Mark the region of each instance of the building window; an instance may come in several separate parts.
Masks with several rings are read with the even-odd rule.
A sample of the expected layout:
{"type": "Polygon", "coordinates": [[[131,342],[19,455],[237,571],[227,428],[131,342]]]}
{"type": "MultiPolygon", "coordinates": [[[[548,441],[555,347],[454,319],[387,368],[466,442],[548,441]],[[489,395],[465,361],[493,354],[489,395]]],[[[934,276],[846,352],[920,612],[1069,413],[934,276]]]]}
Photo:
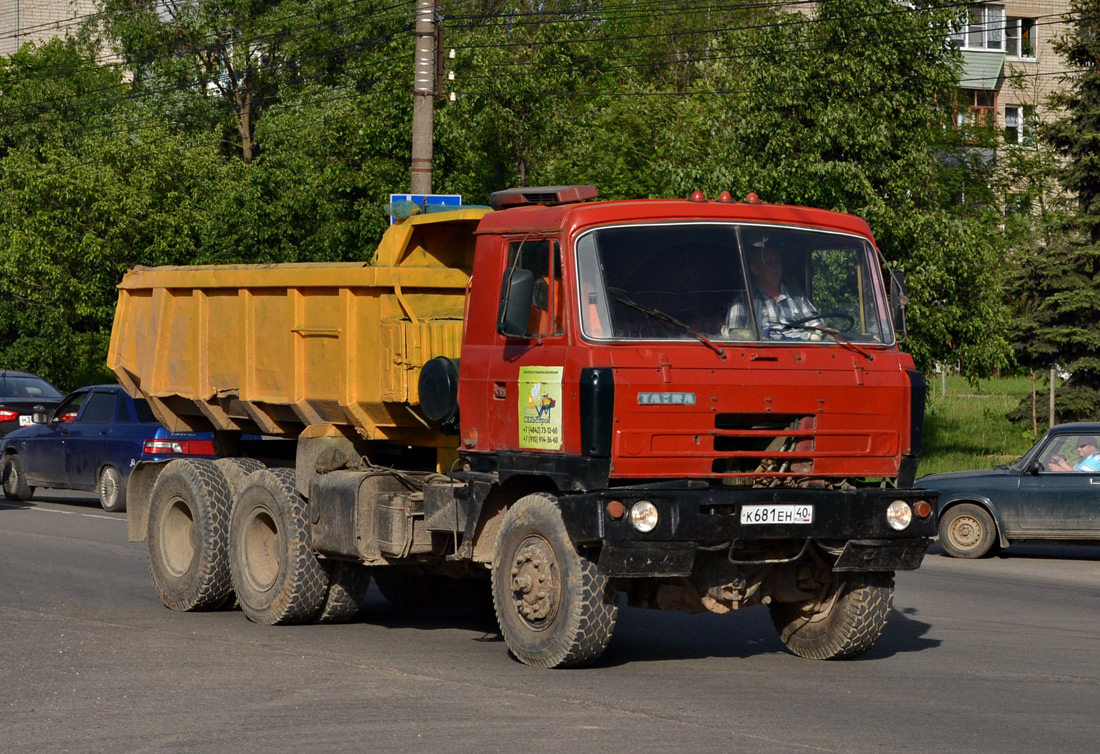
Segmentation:
{"type": "Polygon", "coordinates": [[[1030,106],[1012,105],[1006,105],[1004,109],[1004,138],[1007,143],[1022,144],[1033,144],[1032,131],[1034,120],[1034,108],[1030,106]]]}
{"type": "Polygon", "coordinates": [[[991,90],[967,89],[961,89],[957,91],[955,106],[955,125],[961,128],[966,127],[972,128],[991,127],[994,123],[994,116],[996,105],[996,92],[991,90]]]}
{"type": "Polygon", "coordinates": [[[965,49],[993,50],[1000,51],[1005,49],[1005,10],[1003,5],[981,4],[965,9],[958,23],[951,33],[951,39],[965,49]]]}
{"type": "Polygon", "coordinates": [[[1005,29],[1005,51],[1010,56],[1028,59],[1036,58],[1035,33],[1035,18],[1007,17],[1005,29]]]}

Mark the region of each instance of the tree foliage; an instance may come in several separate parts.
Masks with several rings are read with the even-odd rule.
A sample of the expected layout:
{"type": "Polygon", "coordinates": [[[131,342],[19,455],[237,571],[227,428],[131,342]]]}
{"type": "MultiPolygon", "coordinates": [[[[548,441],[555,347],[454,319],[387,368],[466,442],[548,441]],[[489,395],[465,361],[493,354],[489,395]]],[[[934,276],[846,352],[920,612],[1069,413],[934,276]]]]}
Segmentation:
{"type": "MultiPolygon", "coordinates": [[[[435,188],[483,204],[493,190],[515,185],[596,183],[606,198],[758,193],[765,201],[811,205],[860,214],[869,221],[888,260],[909,274],[911,349],[921,365],[950,359],[975,376],[1006,364],[1000,221],[989,200],[985,164],[944,120],[960,64],[946,37],[953,10],[933,1],[898,4],[889,0],[823,0],[810,13],[769,3],[632,0],[444,0],[441,14],[453,100],[437,100],[435,137],[435,188]]],[[[27,47],[0,65],[0,293],[0,359],[5,366],[28,366],[69,387],[101,372],[117,284],[126,268],[138,264],[366,259],[386,225],[383,203],[409,183],[414,4],[379,0],[98,0],[101,13],[88,20],[78,40],[27,47]]]]}
{"type": "Polygon", "coordinates": [[[1067,78],[1068,87],[1051,98],[1050,104],[1059,109],[1059,116],[1039,129],[1041,140],[1062,158],[1053,170],[1073,211],[1051,213],[1044,229],[1044,243],[1022,253],[1014,288],[1019,301],[1016,334],[1019,361],[1035,370],[1045,370],[1055,365],[1071,375],[1058,397],[1058,419],[1068,420],[1100,419],[1100,322],[1095,313],[1100,310],[1100,1],[1076,0],[1071,5],[1074,20],[1066,33],[1053,43],[1070,68],[1081,71],[1067,78]]]}

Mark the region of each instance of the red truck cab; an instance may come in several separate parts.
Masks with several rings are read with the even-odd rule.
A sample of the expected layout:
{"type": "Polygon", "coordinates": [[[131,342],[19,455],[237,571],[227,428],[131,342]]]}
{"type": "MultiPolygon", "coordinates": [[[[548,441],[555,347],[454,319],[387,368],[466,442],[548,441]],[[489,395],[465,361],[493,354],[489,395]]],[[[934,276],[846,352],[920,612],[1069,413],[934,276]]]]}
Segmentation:
{"type": "Polygon", "coordinates": [[[861,218],[823,210],[732,201],[639,200],[515,207],[485,216],[479,228],[459,382],[462,450],[469,456],[530,465],[535,457],[573,487],[672,479],[700,479],[735,485],[766,479],[827,485],[883,478],[911,487],[920,440],[925,385],[910,356],[898,350],[873,236],[861,218]],[[758,295],[752,272],[753,255],[779,253],[785,291],[805,293],[819,316],[802,323],[768,321],[744,303],[758,295]],[[519,293],[521,321],[510,330],[503,324],[502,306],[508,303],[510,281],[518,275],[531,281],[531,294],[519,293]],[[739,306],[743,321],[729,320],[739,306]]]}

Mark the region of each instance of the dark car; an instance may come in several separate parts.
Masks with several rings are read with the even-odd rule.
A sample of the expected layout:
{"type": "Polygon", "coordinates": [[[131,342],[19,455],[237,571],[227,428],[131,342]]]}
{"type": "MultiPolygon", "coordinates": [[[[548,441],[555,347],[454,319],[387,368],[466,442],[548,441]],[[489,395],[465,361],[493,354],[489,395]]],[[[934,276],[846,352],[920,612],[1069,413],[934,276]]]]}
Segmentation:
{"type": "Polygon", "coordinates": [[[32,418],[34,413],[46,413],[56,407],[63,397],[62,393],[50,383],[38,376],[23,372],[0,370],[0,439],[20,427],[32,424],[32,418]]]}
{"type": "Polygon", "coordinates": [[[1073,423],[1054,426],[1016,463],[982,471],[968,471],[927,475],[917,480],[918,486],[939,491],[939,540],[947,555],[962,558],[977,558],[994,553],[1014,541],[1033,540],[1055,540],[1100,543],[1100,451],[1095,444],[1100,441],[1100,423],[1073,423]]]}
{"type": "Polygon", "coordinates": [[[146,401],[131,398],[117,385],[98,385],[79,389],[63,399],[41,424],[34,424],[13,431],[0,441],[0,481],[7,499],[28,500],[36,487],[97,491],[103,508],[109,511],[125,511],[126,485],[132,468],[138,461],[161,460],[182,456],[215,457],[212,433],[171,433],[157,421],[146,401]]]}

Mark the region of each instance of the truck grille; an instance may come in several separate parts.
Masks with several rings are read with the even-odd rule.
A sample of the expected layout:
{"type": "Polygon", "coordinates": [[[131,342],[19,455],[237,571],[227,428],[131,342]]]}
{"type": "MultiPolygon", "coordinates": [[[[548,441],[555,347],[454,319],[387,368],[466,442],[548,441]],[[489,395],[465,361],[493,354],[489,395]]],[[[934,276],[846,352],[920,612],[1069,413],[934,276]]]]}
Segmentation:
{"type": "Polygon", "coordinates": [[[712,472],[730,483],[750,483],[752,478],[762,476],[800,476],[812,473],[814,468],[812,455],[815,445],[816,417],[811,415],[778,415],[718,414],[715,419],[714,446],[715,458],[712,464],[712,472]]]}

